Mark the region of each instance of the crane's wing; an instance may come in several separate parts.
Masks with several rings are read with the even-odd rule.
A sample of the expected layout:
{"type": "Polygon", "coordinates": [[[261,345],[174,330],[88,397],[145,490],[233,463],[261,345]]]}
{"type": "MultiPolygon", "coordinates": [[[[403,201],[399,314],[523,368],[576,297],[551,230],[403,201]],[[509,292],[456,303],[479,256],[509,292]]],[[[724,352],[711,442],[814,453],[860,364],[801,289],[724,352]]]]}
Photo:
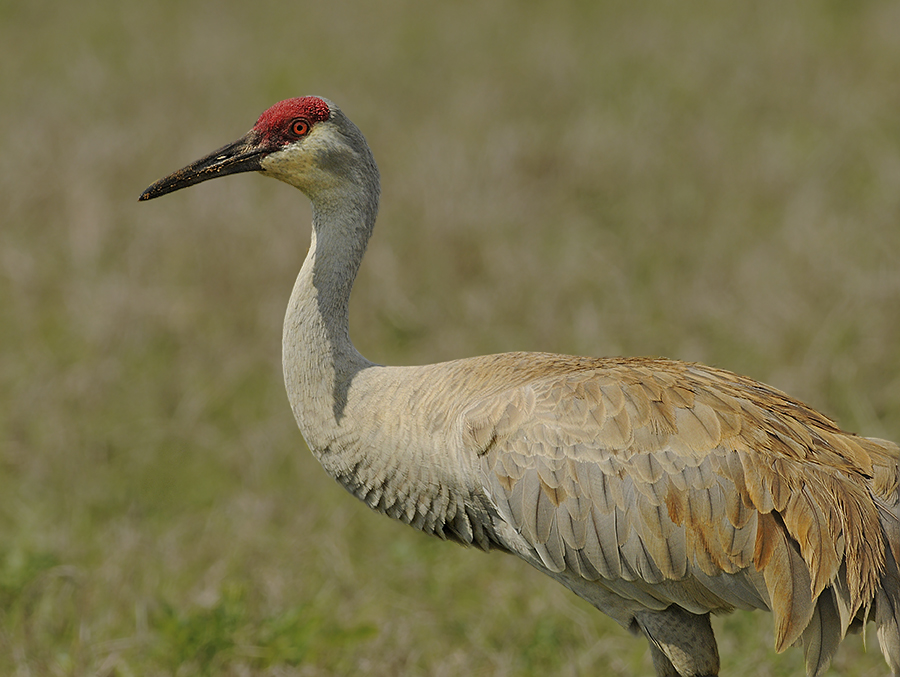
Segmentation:
{"type": "Polygon", "coordinates": [[[740,607],[771,608],[776,619],[776,648],[781,650],[803,636],[805,644],[828,656],[860,610],[869,610],[885,563],[885,516],[897,507],[897,446],[842,433],[832,421],[778,391],[729,372],[667,360],[605,360],[602,367],[561,370],[477,401],[460,418],[464,446],[476,454],[485,488],[503,520],[511,525],[547,572],[578,576],[650,608],[663,609],[673,602],[697,614],[740,607]]]}

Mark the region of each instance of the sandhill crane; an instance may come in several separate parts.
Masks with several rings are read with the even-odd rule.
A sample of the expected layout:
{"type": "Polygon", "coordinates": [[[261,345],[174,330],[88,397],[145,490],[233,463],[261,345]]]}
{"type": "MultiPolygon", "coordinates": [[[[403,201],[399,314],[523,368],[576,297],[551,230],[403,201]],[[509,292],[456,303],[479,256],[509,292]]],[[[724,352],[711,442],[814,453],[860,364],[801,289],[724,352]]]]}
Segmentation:
{"type": "Polygon", "coordinates": [[[628,630],[647,636],[657,676],[718,675],[719,659],[709,615],[740,609],[768,609],[775,615],[775,649],[804,645],[807,675],[821,675],[846,632],[874,619],[881,648],[894,675],[900,675],[900,452],[896,443],[844,433],[827,417],[772,387],[717,368],[665,359],[577,357],[542,353],[507,353],[414,367],[381,366],[368,361],[351,345],[347,301],[376,218],[380,189],[379,172],[363,135],[335,104],[318,96],[284,100],[265,111],[246,135],[150,186],[139,198],[144,201],[222,175],[255,171],[298,187],[312,201],[312,243],[290,297],[283,332],[283,368],[290,405],[309,448],[332,477],[373,509],[435,536],[488,550],[511,552],[575,592],[628,630]]]}

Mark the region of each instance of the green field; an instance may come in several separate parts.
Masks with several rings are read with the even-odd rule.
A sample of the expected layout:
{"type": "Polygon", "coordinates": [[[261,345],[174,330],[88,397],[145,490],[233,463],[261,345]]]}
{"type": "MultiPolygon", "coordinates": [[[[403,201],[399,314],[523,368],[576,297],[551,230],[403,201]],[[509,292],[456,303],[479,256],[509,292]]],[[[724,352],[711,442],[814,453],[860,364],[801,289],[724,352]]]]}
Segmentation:
{"type": "MultiPolygon", "coordinates": [[[[864,434],[900,440],[900,3],[835,0],[821,3],[411,1],[287,3],[0,0],[0,675],[211,676],[649,675],[646,644],[520,561],[437,542],[370,512],[324,475],[296,429],[280,377],[281,319],[309,239],[309,206],[297,190],[256,176],[230,177],[142,205],[136,199],[146,185],[244,133],[264,108],[289,95],[316,94],[335,100],[364,131],[381,166],[383,190],[381,217],[353,295],[350,330],[360,352],[379,363],[414,364],[517,348],[597,355],[661,355],[710,363],[777,385],[864,434]]],[[[801,675],[802,651],[774,654],[770,615],[739,613],[716,621],[724,676],[801,675]]],[[[885,675],[872,625],[867,636],[844,641],[829,676],[885,675]]]]}

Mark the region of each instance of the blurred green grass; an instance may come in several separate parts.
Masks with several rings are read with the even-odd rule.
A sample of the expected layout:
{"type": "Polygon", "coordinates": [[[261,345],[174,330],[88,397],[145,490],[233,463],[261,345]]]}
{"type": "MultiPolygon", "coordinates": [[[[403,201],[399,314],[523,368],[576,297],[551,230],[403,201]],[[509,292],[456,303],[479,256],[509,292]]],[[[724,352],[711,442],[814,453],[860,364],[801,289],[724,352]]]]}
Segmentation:
{"type": "MultiPolygon", "coordinates": [[[[94,2],[2,1],[0,9],[0,673],[22,675],[525,675],[648,674],[644,644],[520,562],[433,541],[367,511],[323,475],[297,433],[280,381],[280,325],[288,295],[308,243],[309,209],[300,195],[281,184],[250,177],[222,180],[143,206],[135,198],[147,184],[244,132],[264,108],[280,98],[313,92],[336,100],[367,134],[383,172],[383,212],[352,300],[352,336],[365,356],[384,363],[420,363],[494,351],[530,349],[597,355],[669,355],[733,369],[782,387],[864,434],[900,439],[900,5],[885,1],[806,3],[455,2],[436,5],[390,0],[380,3],[94,2]]],[[[774,656],[769,617],[739,613],[716,621],[725,675],[787,675],[801,672],[801,651],[774,656]]],[[[859,636],[844,642],[830,675],[884,675],[872,632],[867,653],[859,636]]]]}

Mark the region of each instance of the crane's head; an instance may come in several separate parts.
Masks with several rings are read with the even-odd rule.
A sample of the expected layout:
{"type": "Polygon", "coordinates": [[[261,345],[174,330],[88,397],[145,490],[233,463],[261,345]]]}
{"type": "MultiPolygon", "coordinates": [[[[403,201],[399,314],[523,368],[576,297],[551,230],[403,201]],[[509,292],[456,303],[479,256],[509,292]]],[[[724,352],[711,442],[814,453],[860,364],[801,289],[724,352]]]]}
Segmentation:
{"type": "Polygon", "coordinates": [[[254,171],[279,179],[299,188],[312,199],[324,189],[352,185],[378,190],[378,174],[370,151],[360,131],[333,103],[318,97],[307,96],[281,101],[264,112],[250,131],[240,138],[158,181],[144,191],[138,199],[147,200],[211,179],[231,174],[254,171]]]}

